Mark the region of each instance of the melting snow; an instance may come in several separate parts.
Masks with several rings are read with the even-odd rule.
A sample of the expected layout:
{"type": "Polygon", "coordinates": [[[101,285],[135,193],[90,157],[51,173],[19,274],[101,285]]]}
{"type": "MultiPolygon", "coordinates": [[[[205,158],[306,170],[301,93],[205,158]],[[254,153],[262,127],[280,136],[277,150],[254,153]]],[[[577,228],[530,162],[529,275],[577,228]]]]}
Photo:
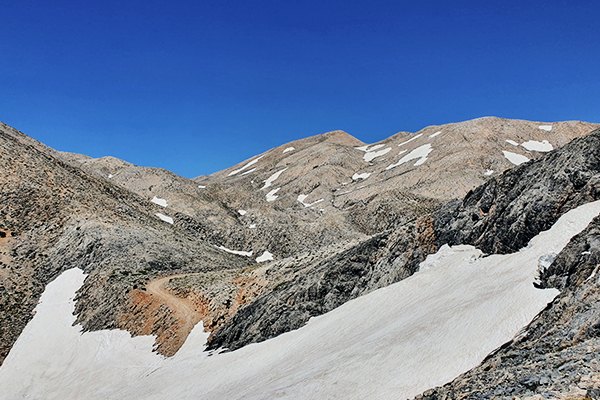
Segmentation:
{"type": "MultiPolygon", "coordinates": [[[[372,149],[370,149],[365,153],[363,157],[364,161],[369,162],[373,160],[374,158],[379,157],[386,154],[390,151],[391,151],[391,146],[390,148],[386,148],[382,150],[376,151],[372,151],[372,149]]],[[[382,146],[384,145],[378,145],[373,147],[382,146]]]]}
{"type": "Polygon", "coordinates": [[[439,131],[429,136],[429,138],[433,138],[441,134],[443,132],[439,131]]]}
{"type": "Polygon", "coordinates": [[[521,144],[521,147],[522,146],[528,150],[533,151],[544,152],[548,152],[553,150],[553,146],[546,139],[541,142],[531,140],[521,144]]]}
{"type": "Polygon", "coordinates": [[[218,246],[218,248],[224,251],[229,253],[238,255],[242,256],[246,256],[248,257],[252,256],[253,252],[252,251],[248,252],[244,251],[231,250],[222,246],[218,246]]]}
{"type": "Polygon", "coordinates": [[[273,260],[273,254],[266,250],[262,255],[256,258],[256,262],[260,262],[259,263],[267,261],[273,260]]]}
{"type": "Polygon", "coordinates": [[[166,207],[168,206],[167,201],[166,199],[161,199],[155,196],[154,196],[152,200],[151,200],[152,202],[161,206],[166,207]]]}
{"type": "Polygon", "coordinates": [[[293,147],[290,147],[286,148],[284,151],[283,149],[283,153],[290,152],[290,151],[294,151],[296,149],[293,147]]]}
{"type": "Polygon", "coordinates": [[[303,201],[307,199],[305,198],[308,198],[308,195],[299,195],[297,199],[300,203],[304,205],[304,207],[310,207],[314,205],[323,201],[324,201],[324,199],[320,199],[312,203],[306,203],[303,201]]]}
{"type": "Polygon", "coordinates": [[[158,213],[154,214],[162,220],[168,223],[172,224],[174,223],[173,218],[170,217],[160,213],[158,213]]]}
{"type": "Polygon", "coordinates": [[[427,159],[427,157],[432,150],[431,144],[427,143],[427,144],[421,146],[413,150],[409,153],[400,159],[397,163],[389,165],[385,170],[388,170],[414,159],[418,159],[414,166],[422,165],[427,159]]]}
{"type": "MultiPolygon", "coordinates": [[[[80,269],[67,270],[46,287],[33,319],[28,323],[0,369],[0,384],[4,398],[162,399],[166,398],[191,399],[295,398],[384,399],[411,398],[427,389],[444,384],[477,365],[492,351],[518,334],[558,293],[556,289],[537,290],[532,283],[537,273],[538,260],[549,254],[556,254],[600,212],[600,201],[582,206],[563,215],[551,229],[535,237],[526,248],[514,254],[481,257],[480,251],[471,246],[444,246],[438,253],[427,258],[420,272],[404,280],[350,301],[324,315],[312,318],[300,329],[230,352],[210,354],[202,351],[208,335],[200,323],[195,327],[179,352],[169,359],[151,352],[154,336],[140,336],[133,338],[125,331],[113,330],[82,333],[79,325],[74,326],[74,297],[86,277],[80,269]]],[[[268,251],[258,258],[272,256],[268,251]]]]}
{"type": "Polygon", "coordinates": [[[251,169],[247,171],[246,171],[239,176],[243,176],[251,173],[257,170],[255,169],[257,168],[253,168],[251,169]]]}
{"type": "Polygon", "coordinates": [[[488,169],[484,174],[484,175],[489,176],[493,174],[494,172],[494,170],[492,170],[488,169]]]}
{"type": "Polygon", "coordinates": [[[519,165],[523,163],[527,162],[530,160],[528,158],[522,155],[514,153],[507,151],[503,151],[504,156],[512,163],[515,165],[519,165]]]}
{"type": "Polygon", "coordinates": [[[519,145],[516,141],[508,139],[506,140],[504,140],[508,143],[514,146],[518,146],[519,145]]]}
{"type": "Polygon", "coordinates": [[[360,174],[356,173],[352,176],[352,180],[365,179],[366,179],[373,174],[371,173],[364,173],[360,174]]]}
{"type": "Polygon", "coordinates": [[[275,201],[278,197],[279,196],[274,193],[277,193],[280,189],[281,188],[277,188],[273,190],[266,194],[266,198],[267,202],[271,202],[275,201]]]}
{"type": "Polygon", "coordinates": [[[245,210],[238,210],[238,213],[243,216],[244,215],[248,212],[245,210]]]}
{"type": "Polygon", "coordinates": [[[284,169],[277,172],[272,175],[266,180],[264,182],[264,186],[260,190],[270,187],[275,180],[280,176],[282,172],[283,172],[288,169],[286,168],[284,168],[284,169]]]}
{"type": "Polygon", "coordinates": [[[398,145],[399,147],[404,145],[405,144],[406,144],[422,136],[422,134],[419,134],[410,139],[406,141],[401,143],[398,145]]]}
{"type": "Polygon", "coordinates": [[[551,131],[552,129],[552,125],[541,125],[537,127],[539,128],[539,129],[547,131],[551,131]]]}
{"type": "Polygon", "coordinates": [[[251,161],[245,165],[241,168],[237,170],[232,171],[228,176],[231,176],[236,174],[242,171],[258,162],[264,155],[263,155],[251,161]]]}

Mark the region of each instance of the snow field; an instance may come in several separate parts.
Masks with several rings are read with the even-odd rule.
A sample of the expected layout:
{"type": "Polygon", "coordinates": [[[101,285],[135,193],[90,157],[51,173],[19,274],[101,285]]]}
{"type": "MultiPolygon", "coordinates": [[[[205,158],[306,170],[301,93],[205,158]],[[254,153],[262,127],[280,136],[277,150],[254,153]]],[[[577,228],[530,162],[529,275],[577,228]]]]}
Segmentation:
{"type": "Polygon", "coordinates": [[[287,168],[284,168],[284,169],[277,172],[271,175],[267,180],[263,181],[264,182],[264,186],[261,189],[261,190],[267,188],[271,186],[272,184],[287,168]]]}
{"type": "Polygon", "coordinates": [[[494,170],[492,170],[488,169],[484,174],[484,175],[489,176],[493,174],[494,172],[494,170]]]}
{"type": "Polygon", "coordinates": [[[541,125],[537,127],[540,129],[543,130],[550,132],[552,129],[552,125],[541,125]]]}
{"type": "Polygon", "coordinates": [[[218,246],[218,248],[226,252],[237,255],[250,257],[253,253],[252,251],[248,252],[244,251],[231,250],[221,245],[222,246],[218,246]]]}
{"type": "Polygon", "coordinates": [[[256,258],[256,262],[260,263],[262,262],[269,261],[274,259],[273,254],[266,250],[265,250],[262,255],[256,258]]]}
{"type": "Polygon", "coordinates": [[[504,140],[508,143],[514,146],[518,146],[519,145],[516,141],[508,139],[506,140],[504,140]]]}
{"type": "Polygon", "coordinates": [[[151,201],[152,202],[159,205],[163,207],[167,207],[168,206],[167,201],[166,199],[161,199],[156,196],[155,195],[151,201]]]}
{"type": "Polygon", "coordinates": [[[434,138],[442,133],[441,131],[438,131],[433,134],[428,137],[430,138],[434,138]]]}
{"type": "Polygon", "coordinates": [[[417,135],[412,138],[407,140],[408,141],[403,142],[398,145],[400,147],[422,136],[422,134],[419,134],[417,135]]]}
{"type": "Polygon", "coordinates": [[[235,175],[240,172],[257,163],[264,155],[259,157],[249,162],[241,168],[237,170],[235,170],[228,174],[228,176],[232,176],[235,175]]]}
{"type": "Polygon", "coordinates": [[[284,154],[291,151],[293,151],[296,149],[293,147],[289,147],[285,149],[285,151],[284,149],[282,153],[284,154]]]}
{"type": "Polygon", "coordinates": [[[370,162],[374,159],[376,158],[384,155],[391,151],[391,147],[387,148],[377,151],[373,151],[373,149],[378,148],[380,147],[378,146],[385,146],[383,145],[377,145],[370,149],[364,154],[363,158],[365,162],[370,162]]]}
{"type": "Polygon", "coordinates": [[[416,274],[402,281],[350,301],[328,313],[311,319],[306,326],[260,343],[253,344],[232,352],[208,354],[202,350],[207,337],[200,323],[196,326],[179,352],[168,360],[151,352],[153,337],[131,337],[124,331],[102,331],[82,334],[80,326],[73,326],[73,299],[85,276],[78,268],[66,271],[47,287],[32,319],[19,338],[0,370],[0,386],[6,398],[86,399],[263,399],[267,398],[392,399],[411,398],[429,388],[443,384],[479,364],[486,355],[515,336],[559,292],[554,289],[540,290],[532,285],[540,258],[548,254],[556,254],[600,212],[600,200],[582,206],[563,215],[551,229],[538,235],[523,249],[513,254],[482,257],[481,252],[471,246],[443,246],[438,253],[429,255],[416,274]]]}
{"type": "Polygon", "coordinates": [[[303,194],[299,195],[297,199],[305,208],[310,207],[323,201],[325,200],[322,198],[312,203],[306,203],[305,200],[307,199],[309,195],[301,195],[303,194]]]}
{"type": "Polygon", "coordinates": [[[155,215],[161,219],[163,221],[172,224],[174,224],[174,219],[161,213],[156,213],[155,215]]]}
{"type": "Polygon", "coordinates": [[[547,140],[543,140],[542,142],[530,140],[521,144],[521,146],[522,146],[528,150],[533,151],[544,152],[548,152],[553,150],[553,146],[547,140]]]}
{"type": "Polygon", "coordinates": [[[359,179],[363,179],[364,180],[368,178],[368,177],[372,175],[372,173],[366,173],[358,174],[360,173],[355,173],[352,177],[351,179],[354,181],[359,179]]]}
{"type": "Polygon", "coordinates": [[[272,190],[266,194],[266,200],[267,202],[271,202],[275,201],[278,197],[279,196],[275,194],[281,189],[279,188],[277,188],[272,190]]]}
{"type": "Polygon", "coordinates": [[[526,157],[522,155],[507,151],[502,151],[504,155],[511,163],[515,165],[519,165],[529,161],[530,160],[526,157]]]}
{"type": "Polygon", "coordinates": [[[427,159],[427,157],[432,150],[431,144],[427,143],[427,144],[421,146],[413,150],[409,153],[400,159],[397,163],[389,165],[386,169],[387,170],[391,169],[409,161],[416,159],[419,159],[415,162],[414,166],[418,166],[423,164],[427,159]]]}
{"type": "Polygon", "coordinates": [[[245,210],[238,210],[238,213],[243,216],[246,215],[247,211],[245,210]]]}

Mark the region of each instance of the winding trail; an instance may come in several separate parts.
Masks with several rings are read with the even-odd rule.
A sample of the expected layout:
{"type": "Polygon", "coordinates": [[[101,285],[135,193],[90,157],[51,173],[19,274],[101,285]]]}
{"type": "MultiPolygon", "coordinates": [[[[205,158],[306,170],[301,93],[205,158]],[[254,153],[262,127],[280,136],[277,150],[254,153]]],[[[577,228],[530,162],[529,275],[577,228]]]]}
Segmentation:
{"type": "Polygon", "coordinates": [[[201,315],[196,309],[194,305],[191,301],[176,296],[164,287],[171,279],[179,278],[199,274],[197,273],[189,273],[169,276],[150,281],[146,286],[146,292],[152,296],[159,302],[167,305],[173,312],[173,317],[178,321],[177,325],[173,327],[173,333],[175,337],[173,341],[177,349],[182,346],[190,332],[201,319],[201,315]]]}

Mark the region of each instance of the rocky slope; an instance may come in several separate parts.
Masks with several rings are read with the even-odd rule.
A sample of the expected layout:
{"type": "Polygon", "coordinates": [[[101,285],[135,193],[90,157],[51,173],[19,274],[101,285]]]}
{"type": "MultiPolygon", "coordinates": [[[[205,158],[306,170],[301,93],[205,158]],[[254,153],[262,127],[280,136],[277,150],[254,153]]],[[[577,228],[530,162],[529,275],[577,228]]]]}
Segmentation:
{"type": "Polygon", "coordinates": [[[300,327],[312,316],[323,314],[351,299],[412,275],[426,256],[444,244],[473,243],[487,252],[513,252],[571,208],[596,197],[598,133],[591,135],[550,154],[545,153],[593,130],[594,125],[580,122],[541,123],[493,118],[483,118],[462,123],[428,127],[415,134],[401,132],[377,144],[367,145],[339,130],[286,144],[213,175],[188,180],[161,169],[140,167],[109,157],[98,159],[55,151],[5,125],[0,127],[1,169],[6,172],[0,182],[2,196],[0,230],[0,310],[0,363],[28,320],[44,286],[63,270],[78,266],[90,274],[79,293],[76,312],[85,329],[122,328],[134,334],[156,334],[158,351],[172,356],[183,341],[170,334],[185,325],[168,306],[146,290],[148,283],[167,276],[176,276],[163,286],[185,301],[212,332],[209,347],[237,348],[300,327]],[[276,260],[258,264],[255,258],[268,250],[276,260]],[[541,158],[500,174],[524,158],[541,158]],[[437,210],[445,201],[468,194],[464,201],[451,201],[437,210]],[[228,254],[232,250],[252,253],[251,257],[228,254]]]}

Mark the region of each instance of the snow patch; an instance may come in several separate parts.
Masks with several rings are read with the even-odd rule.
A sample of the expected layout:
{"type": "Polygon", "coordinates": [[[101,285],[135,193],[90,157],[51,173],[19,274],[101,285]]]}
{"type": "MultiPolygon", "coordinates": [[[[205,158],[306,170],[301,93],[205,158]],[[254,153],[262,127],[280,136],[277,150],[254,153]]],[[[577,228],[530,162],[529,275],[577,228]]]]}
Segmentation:
{"type": "Polygon", "coordinates": [[[251,161],[239,169],[237,170],[232,171],[228,176],[232,176],[235,175],[240,172],[257,163],[264,155],[263,155],[251,161]]]}
{"type": "Polygon", "coordinates": [[[273,254],[266,250],[265,250],[263,254],[260,256],[256,258],[256,262],[260,263],[263,262],[273,260],[273,254]]]}
{"type": "Polygon", "coordinates": [[[251,229],[255,229],[256,228],[256,224],[252,224],[248,227],[251,229]]]}
{"type": "Polygon", "coordinates": [[[245,210],[238,210],[238,213],[243,216],[248,212],[245,210]]]}
{"type": "Polygon", "coordinates": [[[272,184],[287,168],[284,168],[284,169],[277,172],[271,175],[268,179],[264,181],[264,185],[261,189],[261,190],[267,188],[271,186],[272,184]]]}
{"type": "Polygon", "coordinates": [[[502,151],[504,155],[509,161],[515,165],[519,165],[529,161],[530,160],[526,157],[522,155],[514,153],[507,151],[502,151]]]}
{"type": "Polygon", "coordinates": [[[273,190],[266,194],[266,200],[267,202],[271,202],[275,201],[278,197],[279,196],[275,194],[281,189],[279,188],[277,188],[273,190]]]}
{"type": "Polygon", "coordinates": [[[114,175],[110,174],[108,176],[109,180],[111,178],[113,178],[113,176],[114,175]]]}
{"type": "Polygon", "coordinates": [[[548,152],[553,150],[553,146],[547,140],[543,140],[542,142],[530,140],[521,144],[521,146],[522,146],[528,150],[533,151],[544,152],[548,152]]]}
{"type": "Polygon", "coordinates": [[[386,154],[390,151],[391,151],[391,146],[390,148],[386,148],[382,150],[377,151],[373,151],[374,148],[378,147],[379,146],[385,146],[383,145],[377,145],[367,151],[364,155],[363,158],[365,162],[369,162],[376,158],[386,154]]]}
{"type": "Polygon", "coordinates": [[[431,144],[427,143],[427,144],[421,146],[413,150],[409,153],[400,159],[397,163],[389,165],[386,169],[387,170],[391,169],[402,164],[415,159],[418,159],[414,165],[417,166],[422,165],[427,159],[427,157],[432,150],[431,144]]]}
{"type": "Polygon", "coordinates": [[[516,141],[508,139],[506,140],[504,140],[508,143],[514,146],[518,146],[519,145],[516,141]]]}
{"type": "Polygon", "coordinates": [[[290,147],[286,148],[284,151],[283,149],[283,154],[291,151],[293,151],[296,149],[293,147],[290,147]]]}
{"type": "Polygon", "coordinates": [[[488,169],[484,174],[484,175],[489,176],[493,174],[494,172],[494,170],[492,170],[488,169]]]}
{"type": "Polygon", "coordinates": [[[255,169],[257,168],[253,168],[249,170],[242,173],[240,176],[243,176],[251,173],[257,170],[255,169]]]}
{"type": "Polygon", "coordinates": [[[419,134],[410,139],[406,141],[399,144],[398,147],[403,146],[403,145],[408,143],[422,136],[422,134],[419,134]]]}
{"type": "Polygon", "coordinates": [[[299,195],[297,199],[300,203],[304,205],[304,207],[310,207],[314,205],[323,201],[324,201],[324,199],[320,199],[312,203],[305,203],[306,198],[308,198],[308,195],[299,195]]]}
{"type": "Polygon", "coordinates": [[[244,251],[231,250],[222,246],[218,246],[218,248],[224,251],[229,253],[238,255],[242,256],[246,256],[248,257],[252,256],[253,252],[252,251],[248,252],[244,251]]]}
{"type": "Polygon", "coordinates": [[[152,200],[150,201],[152,202],[159,205],[163,207],[167,207],[168,206],[167,201],[166,199],[161,199],[155,196],[154,196],[152,200]]]}
{"type": "Polygon", "coordinates": [[[356,173],[352,176],[352,180],[354,181],[359,179],[363,179],[363,180],[368,178],[368,177],[372,175],[372,173],[364,173],[360,174],[356,173]]]}
{"type": "Polygon", "coordinates": [[[161,213],[156,213],[155,215],[165,222],[172,224],[174,223],[174,219],[161,213]]]}
{"type": "Polygon", "coordinates": [[[537,127],[542,130],[548,131],[548,132],[552,130],[552,125],[541,125],[537,127]]]}
{"type": "Polygon", "coordinates": [[[203,189],[207,188],[205,187],[207,186],[199,185],[198,188],[203,189]]]}
{"type": "Polygon", "coordinates": [[[433,138],[441,134],[443,132],[439,131],[429,136],[429,138],[433,138]]]}

